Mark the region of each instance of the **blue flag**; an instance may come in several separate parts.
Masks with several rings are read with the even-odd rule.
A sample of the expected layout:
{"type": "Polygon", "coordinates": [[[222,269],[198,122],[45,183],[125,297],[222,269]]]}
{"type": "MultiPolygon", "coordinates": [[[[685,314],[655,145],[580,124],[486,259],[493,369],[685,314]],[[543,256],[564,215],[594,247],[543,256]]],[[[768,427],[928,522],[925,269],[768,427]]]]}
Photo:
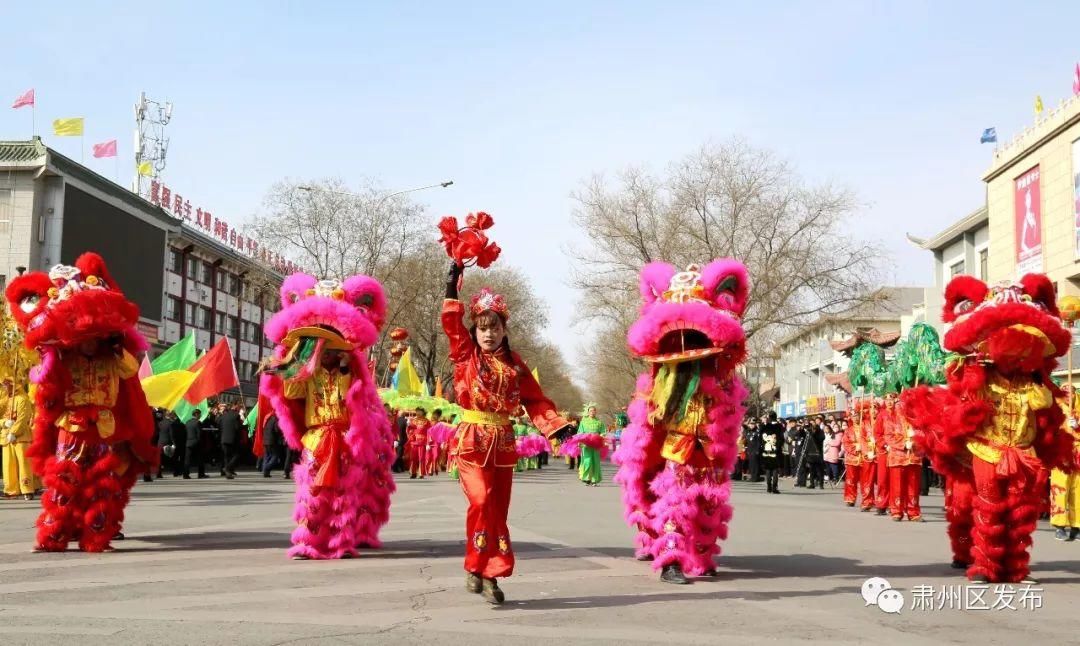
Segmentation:
{"type": "Polygon", "coordinates": [[[997,142],[996,128],[992,127],[985,129],[981,136],[980,143],[984,143],[997,142]]]}

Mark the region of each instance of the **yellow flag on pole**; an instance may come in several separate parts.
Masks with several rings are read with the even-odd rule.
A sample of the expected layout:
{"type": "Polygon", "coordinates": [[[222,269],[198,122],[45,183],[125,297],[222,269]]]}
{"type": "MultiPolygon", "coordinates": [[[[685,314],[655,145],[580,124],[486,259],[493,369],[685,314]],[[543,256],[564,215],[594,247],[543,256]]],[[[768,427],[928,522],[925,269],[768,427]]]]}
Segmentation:
{"type": "Polygon", "coordinates": [[[532,370],[532,374],[534,378],[538,385],[540,384],[540,380],[538,371],[537,367],[532,370]]]}
{"type": "Polygon", "coordinates": [[[411,361],[411,347],[404,354],[399,361],[395,376],[396,389],[400,396],[418,396],[423,394],[423,387],[420,379],[411,361]]]}
{"type": "Polygon", "coordinates": [[[75,118],[71,118],[57,119],[53,121],[53,125],[54,135],[59,136],[82,136],[84,133],[84,118],[79,117],[75,118]]]}
{"type": "Polygon", "coordinates": [[[151,177],[153,173],[152,163],[148,161],[146,162],[142,162],[137,165],[138,172],[140,176],[151,177]]]}
{"type": "Polygon", "coordinates": [[[173,410],[190,388],[198,373],[185,370],[173,370],[156,375],[152,375],[141,380],[141,384],[150,407],[173,410]]]}
{"type": "Polygon", "coordinates": [[[1034,109],[1036,116],[1040,116],[1044,112],[1044,107],[1043,102],[1041,98],[1041,95],[1037,95],[1035,99],[1034,109]]]}

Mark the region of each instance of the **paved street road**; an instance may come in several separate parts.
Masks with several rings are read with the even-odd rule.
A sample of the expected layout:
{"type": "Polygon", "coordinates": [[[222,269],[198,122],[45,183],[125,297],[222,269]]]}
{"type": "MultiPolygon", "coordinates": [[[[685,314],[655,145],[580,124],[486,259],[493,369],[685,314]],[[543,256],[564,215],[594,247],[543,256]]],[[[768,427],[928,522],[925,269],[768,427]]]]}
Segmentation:
{"type": "Polygon", "coordinates": [[[510,523],[519,559],[516,575],[504,583],[509,603],[496,610],[464,591],[461,565],[464,500],[456,483],[445,478],[399,482],[383,549],[346,562],[295,562],[285,559],[290,523],[292,482],[245,473],[238,480],[167,480],[137,485],[125,528],[128,536],[113,554],[30,554],[36,503],[0,500],[0,644],[261,644],[713,644],[792,643],[808,640],[831,644],[1052,643],[1073,634],[1080,601],[1080,543],[1056,543],[1045,524],[1036,535],[1035,570],[1042,583],[1041,610],[911,610],[911,590],[918,585],[934,586],[936,595],[964,582],[949,569],[939,495],[928,499],[926,524],[895,523],[842,507],[837,490],[790,492],[790,481],[782,481],[783,496],[766,495],[759,484],[735,483],[735,517],[718,578],[680,587],[660,584],[645,564],[634,562],[610,470],[602,488],[582,487],[564,466],[517,475],[510,523]],[[859,586],[872,575],[884,577],[909,598],[899,617],[863,605],[859,586]]]}

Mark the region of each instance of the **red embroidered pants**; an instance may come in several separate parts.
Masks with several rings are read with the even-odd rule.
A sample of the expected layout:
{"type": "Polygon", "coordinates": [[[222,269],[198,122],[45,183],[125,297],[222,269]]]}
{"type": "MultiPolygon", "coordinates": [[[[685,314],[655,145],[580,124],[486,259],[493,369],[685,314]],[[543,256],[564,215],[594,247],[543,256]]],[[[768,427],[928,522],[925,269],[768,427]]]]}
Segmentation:
{"type": "Polygon", "coordinates": [[[514,467],[479,466],[459,459],[458,466],[460,483],[469,503],[466,518],[466,543],[465,570],[486,578],[502,578],[513,574],[514,557],[507,525],[507,519],[511,495],[514,467]]]}
{"type": "Polygon", "coordinates": [[[914,464],[899,466],[888,467],[890,482],[889,487],[890,513],[893,518],[902,518],[906,515],[908,519],[916,519],[921,517],[920,500],[919,500],[921,484],[921,465],[914,464]]]}
{"type": "Polygon", "coordinates": [[[845,469],[843,495],[843,499],[845,503],[853,505],[857,501],[859,483],[861,472],[861,465],[846,464],[845,469]]]}

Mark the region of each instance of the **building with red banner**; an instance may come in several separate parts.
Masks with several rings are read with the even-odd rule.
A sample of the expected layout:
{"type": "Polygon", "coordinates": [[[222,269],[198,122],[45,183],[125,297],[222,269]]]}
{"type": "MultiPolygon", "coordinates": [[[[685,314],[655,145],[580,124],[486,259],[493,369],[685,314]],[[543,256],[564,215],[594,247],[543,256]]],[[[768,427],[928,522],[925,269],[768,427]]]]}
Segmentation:
{"type": "Polygon", "coordinates": [[[89,249],[101,253],[128,297],[141,307],[140,330],[150,341],[156,353],[194,331],[197,349],[206,350],[223,337],[229,338],[241,381],[241,391],[230,393],[253,404],[257,389],[253,379],[258,362],[271,351],[262,331],[263,322],[279,307],[278,292],[284,273],[296,267],[280,256],[262,249],[223,220],[183,199],[159,182],[156,202],[142,197],[48,147],[37,137],[27,141],[0,142],[0,288],[21,271],[46,270],[57,264],[71,264],[80,253],[89,249]]]}

